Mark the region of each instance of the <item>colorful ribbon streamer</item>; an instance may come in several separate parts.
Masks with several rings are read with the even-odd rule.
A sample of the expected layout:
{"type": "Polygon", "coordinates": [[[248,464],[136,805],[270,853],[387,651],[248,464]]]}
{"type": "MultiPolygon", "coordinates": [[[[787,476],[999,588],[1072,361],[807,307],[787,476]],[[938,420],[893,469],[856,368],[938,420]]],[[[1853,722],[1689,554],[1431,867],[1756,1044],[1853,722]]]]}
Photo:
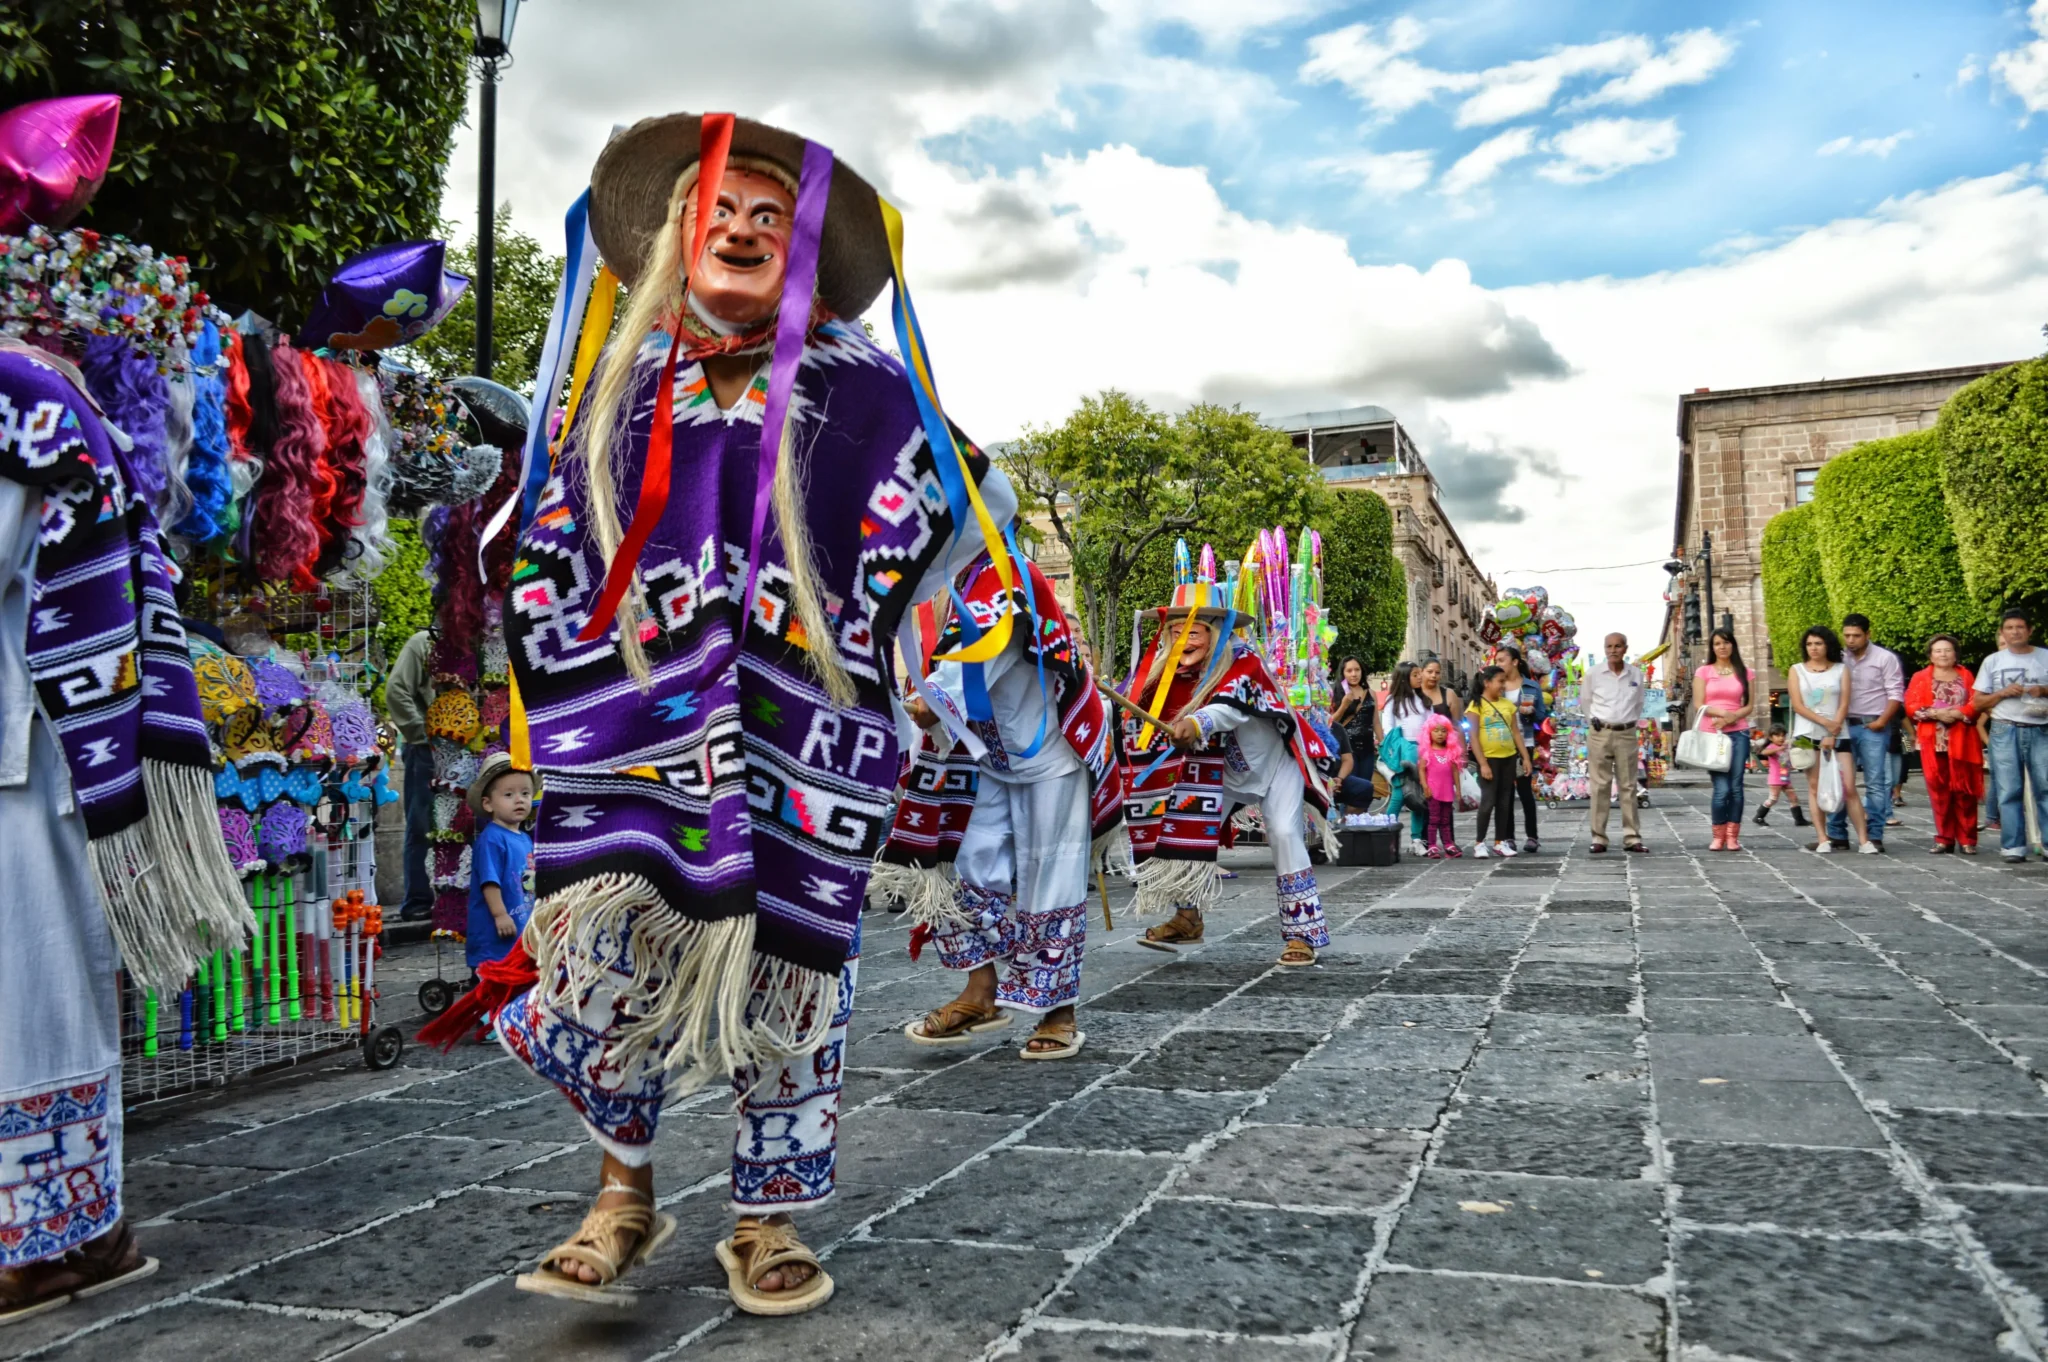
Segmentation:
{"type": "MultiPolygon", "coordinates": [[[[936,467],[952,513],[955,539],[963,532],[970,509],[980,530],[1006,594],[1017,589],[1017,567],[1001,547],[1002,535],[983,500],[968,461],[943,414],[930,369],[925,342],[908,292],[903,261],[904,228],[901,212],[885,199],[878,199],[891,254],[894,285],[892,317],[936,467]]],[[[999,655],[1009,640],[1014,621],[1013,612],[1005,612],[985,635],[963,647],[934,659],[983,664],[999,655]]]]}

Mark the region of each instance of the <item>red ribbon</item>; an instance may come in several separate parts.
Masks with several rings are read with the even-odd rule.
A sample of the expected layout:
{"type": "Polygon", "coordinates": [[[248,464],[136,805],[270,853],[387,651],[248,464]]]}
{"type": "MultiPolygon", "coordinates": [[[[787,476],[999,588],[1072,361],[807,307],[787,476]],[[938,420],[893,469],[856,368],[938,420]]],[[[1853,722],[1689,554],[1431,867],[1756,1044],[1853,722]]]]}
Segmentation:
{"type": "MultiPolygon", "coordinates": [[[[576,640],[580,643],[594,642],[605,634],[633,580],[640,554],[664,514],[670,494],[673,439],[673,379],[684,328],[679,317],[672,322],[673,342],[660,375],[640,492],[631,522],[607,571],[598,600],[576,640]]],[[[697,217],[685,270],[685,308],[689,283],[704,250],[728,162],[735,120],[731,113],[709,113],[700,120],[700,166],[697,187],[697,217]]]]}
{"type": "Polygon", "coordinates": [[[494,1017],[502,1007],[538,983],[537,967],[525,949],[523,940],[516,940],[511,950],[502,960],[486,962],[477,970],[479,984],[454,1003],[439,1017],[422,1028],[417,1037],[422,1043],[444,1050],[451,1050],[486,1020],[494,1017]]]}
{"type": "Polygon", "coordinates": [[[598,600],[576,640],[584,644],[603,637],[634,577],[640,554],[664,514],[670,493],[673,434],[672,412],[674,376],[682,330],[679,325],[658,379],[655,409],[639,495],[633,517],[608,570],[598,600]]]}

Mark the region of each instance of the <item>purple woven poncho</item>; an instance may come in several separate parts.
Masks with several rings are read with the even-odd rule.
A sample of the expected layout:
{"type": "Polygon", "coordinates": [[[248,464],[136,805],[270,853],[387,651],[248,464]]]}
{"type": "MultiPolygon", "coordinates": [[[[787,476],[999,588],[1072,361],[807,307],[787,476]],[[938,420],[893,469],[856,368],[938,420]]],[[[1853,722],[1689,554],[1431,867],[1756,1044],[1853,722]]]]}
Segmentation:
{"type": "MultiPolygon", "coordinates": [[[[806,517],[837,640],[805,639],[790,602],[781,544],[770,517],[754,618],[736,658],[722,668],[743,593],[767,371],[730,413],[718,409],[698,363],[680,362],[674,382],[674,491],[638,565],[659,630],[647,644],[652,690],[641,691],[616,653],[615,632],[588,646],[574,642],[601,587],[604,566],[584,522],[582,450],[575,434],[560,454],[515,563],[505,626],[534,761],[546,792],[535,834],[538,906],[526,939],[544,987],[573,994],[631,926],[635,1015],[680,1013],[676,992],[710,993],[731,1031],[731,1003],[779,997],[785,1014],[760,1034],[818,1038],[824,1027],[804,1021],[828,1000],[855,931],[871,860],[889,828],[899,743],[891,709],[891,642],[910,602],[935,590],[980,547],[972,529],[957,539],[903,368],[852,325],[827,321],[808,342],[790,406],[806,517]],[[858,693],[853,707],[833,710],[803,655],[813,646],[836,646],[858,693]]],[[[635,504],[666,336],[642,346],[617,489],[622,507],[635,504]]],[[[720,1042],[727,1064],[759,1051],[730,1034],[720,1042]]],[[[987,461],[973,454],[973,476],[985,477],[987,461]]],[[[990,499],[1011,500],[996,478],[990,499]]]]}

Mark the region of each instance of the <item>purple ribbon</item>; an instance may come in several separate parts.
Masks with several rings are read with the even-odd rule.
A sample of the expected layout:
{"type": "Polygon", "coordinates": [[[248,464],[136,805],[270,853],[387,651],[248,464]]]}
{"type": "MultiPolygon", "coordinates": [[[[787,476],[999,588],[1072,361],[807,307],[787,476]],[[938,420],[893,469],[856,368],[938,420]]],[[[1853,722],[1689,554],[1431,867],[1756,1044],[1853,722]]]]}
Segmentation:
{"type": "MultiPolygon", "coordinates": [[[[752,615],[761,562],[761,549],[766,517],[771,504],[784,426],[810,323],[822,233],[829,196],[834,159],[829,147],[807,140],[801,168],[769,380],[765,400],[747,564],[748,575],[734,647],[740,647],[752,615]]],[[[811,641],[811,646],[837,646],[836,639],[811,641]]]]}

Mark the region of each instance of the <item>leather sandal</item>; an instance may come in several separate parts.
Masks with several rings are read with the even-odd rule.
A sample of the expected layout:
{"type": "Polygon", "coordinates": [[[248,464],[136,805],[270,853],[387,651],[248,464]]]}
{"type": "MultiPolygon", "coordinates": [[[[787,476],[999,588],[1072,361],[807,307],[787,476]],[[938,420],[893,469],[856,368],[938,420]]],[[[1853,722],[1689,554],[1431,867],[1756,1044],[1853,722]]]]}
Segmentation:
{"type": "Polygon", "coordinates": [[[969,1044],[976,1035],[1001,1030],[1010,1026],[1010,1015],[993,1004],[979,1005],[957,998],[904,1026],[904,1034],[915,1043],[927,1046],[951,1046],[969,1044]]]}
{"type": "Polygon", "coordinates": [[[715,1253],[728,1278],[728,1292],[735,1305],[746,1313],[768,1316],[791,1315],[806,1312],[826,1302],[834,1292],[834,1281],[823,1269],[818,1256],[802,1244],[793,1225],[746,1217],[738,1222],[731,1238],[715,1245],[715,1253]],[[759,1291],[757,1283],[770,1271],[789,1264],[802,1264],[813,1268],[813,1274],[797,1286],[771,1292],[759,1291]]]}
{"type": "Polygon", "coordinates": [[[0,1273],[0,1327],[48,1313],[74,1301],[89,1298],[154,1274],[160,1267],[159,1260],[143,1256],[124,1218],[103,1234],[56,1258],[0,1273]]]}
{"type": "Polygon", "coordinates": [[[1177,951],[1179,945],[1201,944],[1204,933],[1204,923],[1201,914],[1191,907],[1182,907],[1166,922],[1147,930],[1139,939],[1139,944],[1171,953],[1177,951]]]}
{"type": "Polygon", "coordinates": [[[1080,1053],[1087,1035],[1072,1022],[1056,1023],[1041,1021],[1018,1054],[1025,1061],[1052,1061],[1068,1059],[1080,1053]],[[1050,1042],[1047,1048],[1033,1049],[1033,1045],[1042,1042],[1050,1042]]]}
{"type": "Polygon", "coordinates": [[[573,1236],[544,1255],[535,1271],[518,1276],[515,1283],[518,1290],[582,1302],[621,1306],[633,1303],[638,1293],[615,1284],[625,1272],[649,1260],[675,1233],[677,1225],[673,1216],[655,1211],[647,1194],[617,1181],[606,1183],[604,1192],[628,1192],[643,1199],[641,1204],[604,1207],[593,1206],[573,1236]],[[559,1265],[567,1262],[589,1267],[599,1275],[597,1283],[585,1282],[564,1272],[559,1265]]]}
{"type": "Polygon", "coordinates": [[[1315,964],[1317,960],[1317,952],[1306,941],[1293,937],[1285,942],[1277,963],[1284,966],[1306,966],[1315,964]]]}

